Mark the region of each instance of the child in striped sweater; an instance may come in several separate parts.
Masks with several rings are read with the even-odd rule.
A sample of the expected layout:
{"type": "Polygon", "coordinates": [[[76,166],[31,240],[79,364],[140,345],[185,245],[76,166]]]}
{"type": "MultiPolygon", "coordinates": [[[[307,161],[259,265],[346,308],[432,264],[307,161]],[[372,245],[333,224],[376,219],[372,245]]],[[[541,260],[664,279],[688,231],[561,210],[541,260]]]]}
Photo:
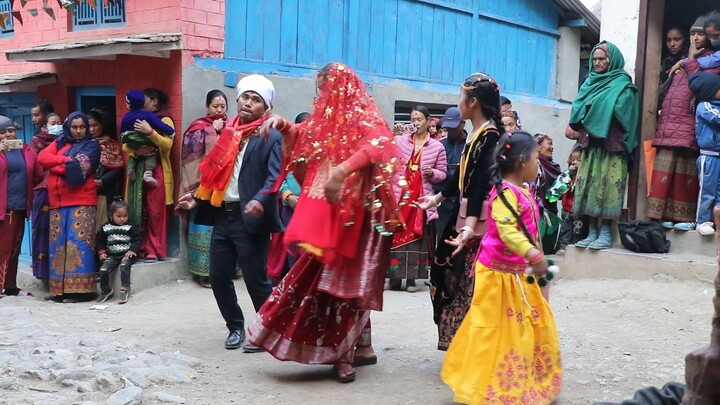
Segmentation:
{"type": "Polygon", "coordinates": [[[121,200],[116,200],[110,206],[110,221],[106,223],[96,235],[96,246],[100,260],[104,262],[100,269],[100,281],[101,291],[98,302],[104,302],[113,297],[114,292],[110,286],[110,274],[119,266],[121,273],[121,286],[119,304],[127,303],[130,293],[130,278],[131,268],[135,261],[141,245],[141,237],[138,225],[128,224],[128,206],[126,202],[121,200]]]}

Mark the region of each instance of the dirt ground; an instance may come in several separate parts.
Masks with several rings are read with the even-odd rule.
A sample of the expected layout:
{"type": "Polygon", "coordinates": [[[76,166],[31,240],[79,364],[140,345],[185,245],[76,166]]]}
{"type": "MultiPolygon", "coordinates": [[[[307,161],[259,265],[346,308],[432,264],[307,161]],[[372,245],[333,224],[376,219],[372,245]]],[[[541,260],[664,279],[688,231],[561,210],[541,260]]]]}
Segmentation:
{"type": "MultiPolygon", "coordinates": [[[[41,333],[102,332],[109,339],[122,340],[147,339],[165,348],[202,359],[192,383],[146,388],[146,398],[155,390],[182,396],[190,404],[447,404],[452,404],[452,392],[438,379],[444,354],[436,350],[436,330],[431,318],[431,308],[426,286],[418,293],[386,292],[385,311],[373,314],[373,342],[379,358],[378,365],[358,369],[358,380],[351,384],[341,385],[334,381],[329,367],[281,363],[266,354],[248,354],[223,349],[226,331],[210,291],[187,280],[137,293],[124,307],[112,302],[105,311],[90,311],[92,303],[54,304],[35,298],[7,298],[0,300],[0,311],[24,309],[28,315],[22,320],[7,322],[0,332],[0,342],[26,323],[41,324],[41,333]]],[[[588,404],[598,401],[619,401],[630,396],[637,388],[683,380],[683,358],[687,352],[708,342],[712,309],[710,284],[665,280],[643,281],[615,280],[560,280],[553,286],[551,303],[559,326],[565,371],[564,388],[559,404],[588,404]]],[[[252,307],[241,280],[237,282],[241,305],[249,316],[252,307]]],[[[149,398],[142,403],[156,403],[149,398]]]]}

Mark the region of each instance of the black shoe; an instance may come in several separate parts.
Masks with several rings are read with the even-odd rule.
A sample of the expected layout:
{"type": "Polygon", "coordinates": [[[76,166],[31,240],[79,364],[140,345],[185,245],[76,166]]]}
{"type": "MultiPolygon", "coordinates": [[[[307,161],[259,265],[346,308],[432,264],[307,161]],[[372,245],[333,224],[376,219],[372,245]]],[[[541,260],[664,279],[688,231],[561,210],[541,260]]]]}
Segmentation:
{"type": "Polygon", "coordinates": [[[244,331],[236,330],[235,331],[231,331],[228,337],[225,342],[225,349],[232,350],[237,349],[241,347],[245,339],[245,335],[244,331]]]}
{"type": "Polygon", "coordinates": [[[60,303],[62,303],[64,299],[64,296],[62,295],[49,295],[45,297],[44,296],[44,300],[49,301],[60,303]]]}
{"type": "Polygon", "coordinates": [[[265,349],[261,347],[254,345],[253,344],[248,342],[249,343],[245,343],[242,347],[244,353],[256,353],[265,352],[265,349]]]}

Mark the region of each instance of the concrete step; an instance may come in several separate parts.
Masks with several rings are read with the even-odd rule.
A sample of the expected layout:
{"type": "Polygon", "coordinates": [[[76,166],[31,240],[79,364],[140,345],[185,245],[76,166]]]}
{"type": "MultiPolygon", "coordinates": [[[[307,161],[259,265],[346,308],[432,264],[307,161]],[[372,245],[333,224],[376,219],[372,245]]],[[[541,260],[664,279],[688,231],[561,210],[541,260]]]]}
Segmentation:
{"type": "Polygon", "coordinates": [[[716,256],[717,247],[716,242],[716,238],[714,236],[703,236],[695,231],[685,231],[669,230],[665,232],[667,238],[671,243],[670,253],[694,254],[706,256],[716,256]]]}
{"type": "Polygon", "coordinates": [[[604,278],[645,280],[654,278],[699,281],[712,283],[718,271],[718,264],[715,259],[715,255],[683,253],[655,254],[634,253],[623,248],[615,248],[599,251],[568,246],[560,271],[560,277],[571,279],[604,278]]]}
{"type": "MultiPolygon", "coordinates": [[[[185,262],[179,258],[170,258],[154,263],[144,263],[140,262],[133,265],[131,275],[132,291],[136,292],[172,282],[177,282],[178,279],[188,279],[190,275],[186,268],[185,262]]],[[[31,268],[26,264],[21,263],[19,268],[18,277],[18,285],[24,288],[29,288],[32,290],[42,290],[46,289],[41,281],[33,277],[31,268]]],[[[111,276],[111,286],[117,292],[120,288],[120,273],[117,269],[111,276]]]]}

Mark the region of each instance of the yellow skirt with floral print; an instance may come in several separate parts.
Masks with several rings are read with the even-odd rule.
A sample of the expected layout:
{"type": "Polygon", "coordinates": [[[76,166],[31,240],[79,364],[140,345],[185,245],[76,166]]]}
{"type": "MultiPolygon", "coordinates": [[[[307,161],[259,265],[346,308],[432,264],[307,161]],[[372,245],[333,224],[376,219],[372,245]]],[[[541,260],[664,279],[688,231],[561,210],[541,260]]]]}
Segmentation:
{"type": "Polygon", "coordinates": [[[525,276],[492,270],[476,262],[475,288],[471,306],[448,350],[440,377],[455,392],[455,402],[470,404],[516,404],[531,405],[552,403],[560,393],[562,376],[558,335],[553,315],[547,301],[542,297],[540,288],[537,283],[529,284],[525,276]]]}

